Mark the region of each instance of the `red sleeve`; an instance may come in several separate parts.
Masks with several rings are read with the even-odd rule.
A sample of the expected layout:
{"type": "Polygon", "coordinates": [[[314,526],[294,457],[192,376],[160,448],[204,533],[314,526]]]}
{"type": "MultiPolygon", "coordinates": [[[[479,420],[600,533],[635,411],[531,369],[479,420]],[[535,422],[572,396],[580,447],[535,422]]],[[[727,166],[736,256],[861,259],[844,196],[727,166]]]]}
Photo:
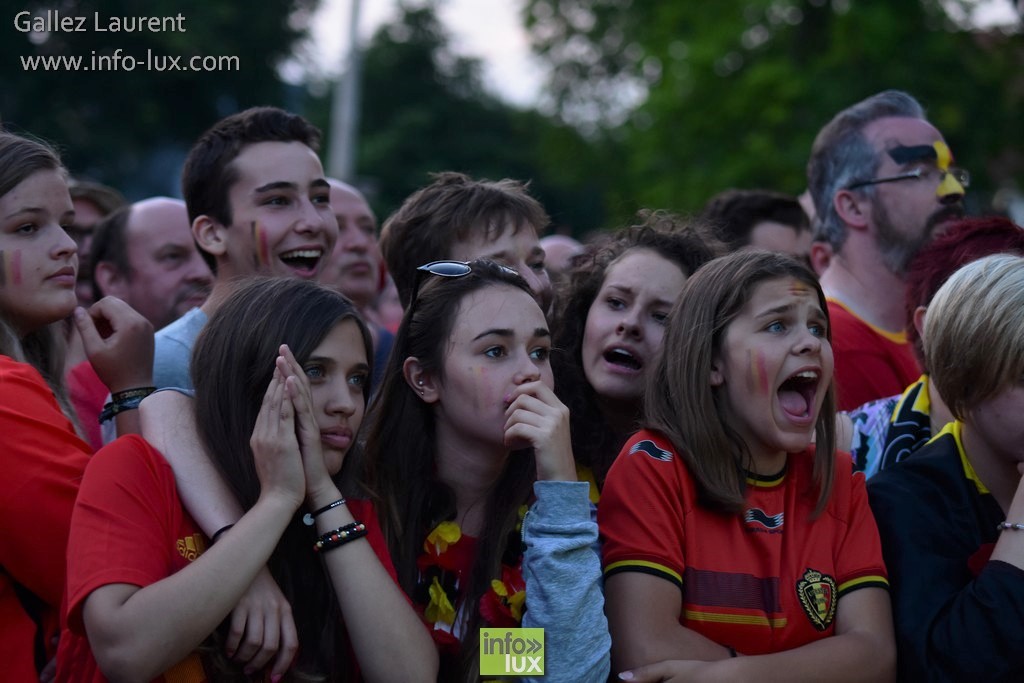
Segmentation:
{"type": "Polygon", "coordinates": [[[145,587],[172,574],[175,560],[172,556],[182,515],[171,471],[163,457],[138,435],[129,435],[116,440],[96,453],[86,470],[71,522],[72,536],[68,548],[68,628],[82,633],[81,607],[91,592],[104,585],[122,583],[145,587]]]}
{"type": "Polygon", "coordinates": [[[73,505],[91,450],[76,434],[71,424],[61,411],[50,389],[32,366],[0,356],[0,433],[2,440],[0,451],[0,469],[3,473],[3,492],[0,499],[0,563],[8,574],[53,608],[59,608],[65,584],[65,554],[73,505]]]}
{"type": "Polygon", "coordinates": [[[684,546],[684,524],[687,502],[684,466],[668,441],[642,430],[632,437],[625,445],[609,471],[598,509],[598,520],[602,542],[602,561],[605,577],[621,571],[636,571],[653,574],[681,586],[685,567],[684,546]]]}
{"type": "Polygon", "coordinates": [[[838,454],[836,464],[838,481],[834,495],[837,503],[847,508],[841,512],[847,520],[844,534],[835,550],[836,574],[839,597],[859,588],[870,587],[888,588],[887,574],[882,554],[880,538],[875,519],[868,503],[865,475],[861,472],[850,473],[850,463],[845,454],[838,454]]]}

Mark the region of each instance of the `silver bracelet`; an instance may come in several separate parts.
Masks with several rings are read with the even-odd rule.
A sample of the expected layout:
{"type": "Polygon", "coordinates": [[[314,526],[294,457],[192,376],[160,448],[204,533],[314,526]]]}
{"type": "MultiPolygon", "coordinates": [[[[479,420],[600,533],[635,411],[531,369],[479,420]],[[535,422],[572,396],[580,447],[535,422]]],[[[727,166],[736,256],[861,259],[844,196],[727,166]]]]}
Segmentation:
{"type": "Polygon", "coordinates": [[[1012,523],[1005,521],[996,524],[996,531],[1010,530],[1019,531],[1024,531],[1024,524],[1018,523],[1012,523]]]}

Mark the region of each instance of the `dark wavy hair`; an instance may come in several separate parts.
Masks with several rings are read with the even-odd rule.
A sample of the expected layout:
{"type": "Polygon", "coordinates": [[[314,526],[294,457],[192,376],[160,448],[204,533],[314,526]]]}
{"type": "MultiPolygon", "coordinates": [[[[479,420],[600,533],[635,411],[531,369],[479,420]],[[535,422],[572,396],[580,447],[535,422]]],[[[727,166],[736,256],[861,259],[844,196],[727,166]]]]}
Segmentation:
{"type": "MultiPolygon", "coordinates": [[[[249,442],[264,395],[273,374],[280,344],[288,344],[297,361],[302,365],[329,332],[340,322],[351,320],[359,327],[368,364],[373,360],[370,337],[353,304],[341,294],[313,282],[289,278],[252,277],[239,282],[239,287],[217,310],[197,338],[190,366],[195,390],[196,425],[204,446],[243,508],[248,511],[259,499],[260,487],[249,442]]],[[[283,534],[267,565],[291,605],[301,646],[294,665],[298,673],[338,680],[347,669],[341,641],[342,625],[337,599],[320,557],[309,550],[316,539],[315,528],[303,524],[298,512],[283,534]]]]}
{"type": "MultiPolygon", "coordinates": [[[[590,467],[600,488],[610,466],[628,436],[613,429],[601,411],[596,393],[585,377],[582,360],[582,348],[589,311],[603,284],[609,268],[628,252],[637,249],[647,249],[677,265],[687,278],[708,261],[723,253],[724,246],[713,237],[705,224],[661,211],[643,211],[638,214],[639,224],[623,229],[588,246],[583,253],[573,258],[572,266],[556,299],[552,361],[557,395],[570,409],[573,453],[578,463],[590,467]]],[[[636,419],[641,414],[638,400],[636,419]]]]}
{"type": "MultiPolygon", "coordinates": [[[[786,255],[757,251],[745,251],[725,256],[708,263],[688,280],[670,315],[661,351],[646,384],[643,427],[660,432],[670,440],[696,481],[697,489],[702,504],[721,512],[739,513],[744,509],[745,471],[750,466],[750,454],[744,441],[729,424],[730,410],[724,387],[711,387],[711,375],[714,359],[719,356],[730,323],[740,314],[758,284],[772,279],[792,277],[815,290],[822,313],[828,318],[826,300],[816,277],[806,266],[786,255]]],[[[834,386],[830,384],[815,426],[815,455],[813,475],[819,490],[815,514],[819,514],[827,505],[833,482],[836,442],[834,386]]],[[[826,336],[831,344],[831,329],[829,325],[826,336]]]]}
{"type": "MultiPolygon", "coordinates": [[[[471,261],[471,273],[456,278],[428,276],[406,313],[396,335],[384,377],[372,410],[371,425],[366,444],[366,476],[371,490],[375,492],[381,526],[403,590],[412,597],[418,581],[417,561],[427,534],[440,522],[456,518],[455,492],[437,478],[437,453],[434,407],[422,401],[404,379],[403,364],[408,357],[416,357],[425,371],[443,379],[447,346],[463,300],[472,293],[488,287],[503,287],[531,292],[523,278],[489,260],[471,261]]],[[[469,585],[462,588],[462,604],[476,607],[493,579],[499,576],[502,557],[517,519],[519,507],[528,501],[536,472],[532,449],[510,458],[486,502],[485,527],[478,541],[476,557],[469,585]]],[[[471,607],[458,661],[442,661],[440,680],[478,680],[479,610],[471,607]]]]}

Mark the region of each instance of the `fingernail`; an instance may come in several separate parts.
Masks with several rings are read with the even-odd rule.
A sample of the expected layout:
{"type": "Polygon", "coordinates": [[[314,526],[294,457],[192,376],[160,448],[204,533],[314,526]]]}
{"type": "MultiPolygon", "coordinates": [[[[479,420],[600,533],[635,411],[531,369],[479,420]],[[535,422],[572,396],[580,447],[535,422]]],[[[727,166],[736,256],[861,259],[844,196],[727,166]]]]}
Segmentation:
{"type": "Polygon", "coordinates": [[[504,396],[503,400],[506,405],[510,404],[512,400],[512,395],[513,394],[509,393],[504,396]]]}
{"type": "Polygon", "coordinates": [[[74,309],[73,313],[75,317],[80,319],[85,317],[86,313],[85,309],[79,306],[74,309]]]}
{"type": "Polygon", "coordinates": [[[621,672],[618,676],[620,680],[633,680],[634,676],[631,671],[624,671],[626,672],[621,672]]]}

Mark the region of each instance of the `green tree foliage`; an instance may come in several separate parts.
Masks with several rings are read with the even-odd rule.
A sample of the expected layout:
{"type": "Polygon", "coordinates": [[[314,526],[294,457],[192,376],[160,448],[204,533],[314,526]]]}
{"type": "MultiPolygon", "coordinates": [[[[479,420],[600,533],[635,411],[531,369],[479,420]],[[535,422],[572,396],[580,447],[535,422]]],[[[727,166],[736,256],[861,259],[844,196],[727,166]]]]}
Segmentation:
{"type": "Polygon", "coordinates": [[[919,98],[950,143],[959,164],[970,169],[976,178],[969,197],[976,208],[986,208],[992,191],[999,186],[1024,186],[1024,128],[1019,121],[1024,102],[1024,40],[1021,33],[969,30],[954,24],[937,0],[716,0],[712,2],[660,2],[656,0],[528,0],[523,14],[537,52],[553,65],[550,87],[560,113],[570,119],[591,118],[610,130],[623,162],[613,185],[617,206],[642,205],[697,211],[710,195],[727,187],[765,187],[799,194],[805,186],[805,164],[815,134],[837,111],[864,97],[887,88],[905,89],[919,98]],[[636,108],[630,108],[629,89],[647,89],[636,108]]]}
{"type": "Polygon", "coordinates": [[[449,47],[450,38],[438,20],[433,5],[420,6],[402,6],[398,20],[378,30],[363,55],[362,98],[357,174],[367,181],[375,210],[382,218],[394,211],[409,194],[430,182],[430,173],[449,170],[463,172],[475,178],[498,179],[508,177],[531,182],[531,193],[544,204],[558,227],[582,233],[604,222],[603,186],[585,170],[596,166],[595,150],[575,129],[532,110],[521,110],[503,103],[484,90],[479,61],[454,54],[449,47]]]}
{"type": "Polygon", "coordinates": [[[278,76],[277,64],[290,53],[295,41],[306,34],[306,25],[319,0],[267,0],[256,4],[219,0],[102,0],[26,0],[19,5],[8,5],[0,32],[0,117],[5,125],[49,140],[60,146],[70,169],[125,188],[137,187],[155,159],[156,173],[175,174],[181,157],[198,135],[220,117],[250,106],[267,104],[288,106],[287,91],[278,76]],[[88,66],[93,55],[112,57],[116,51],[144,62],[147,54],[180,58],[183,67],[191,57],[238,57],[238,70],[196,71],[151,71],[140,65],[130,71],[122,70],[25,70],[22,57],[82,56],[88,66]],[[182,14],[184,31],[96,32],[94,12],[106,27],[111,17],[173,17],[182,14]],[[43,19],[56,10],[61,17],[86,17],[81,32],[24,33],[13,27],[14,15],[23,10],[43,19]],[[160,164],[161,153],[168,158],[160,164]]]}

